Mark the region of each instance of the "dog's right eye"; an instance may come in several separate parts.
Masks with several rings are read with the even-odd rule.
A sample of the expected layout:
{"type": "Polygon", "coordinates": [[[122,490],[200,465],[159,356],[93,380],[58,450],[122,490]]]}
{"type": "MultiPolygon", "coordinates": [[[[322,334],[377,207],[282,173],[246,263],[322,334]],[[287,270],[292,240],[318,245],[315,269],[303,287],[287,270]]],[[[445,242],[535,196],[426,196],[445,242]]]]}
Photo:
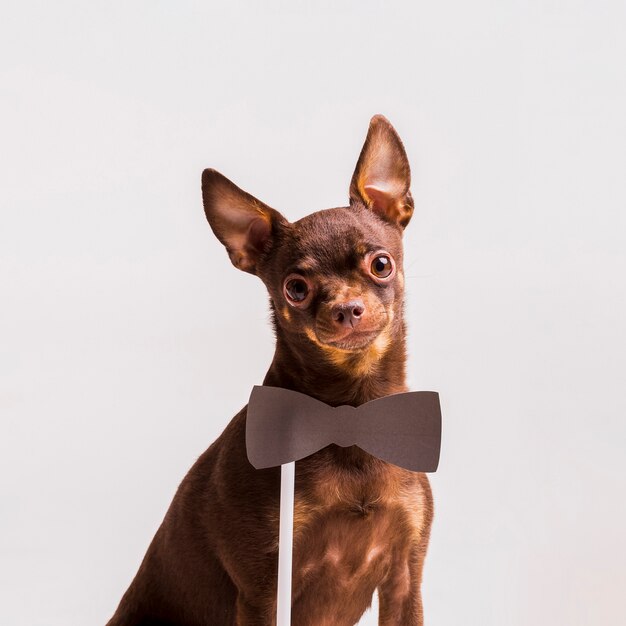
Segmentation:
{"type": "Polygon", "coordinates": [[[292,278],[285,282],[285,292],[289,300],[295,303],[301,303],[307,298],[309,291],[308,285],[303,279],[297,278],[292,278]]]}

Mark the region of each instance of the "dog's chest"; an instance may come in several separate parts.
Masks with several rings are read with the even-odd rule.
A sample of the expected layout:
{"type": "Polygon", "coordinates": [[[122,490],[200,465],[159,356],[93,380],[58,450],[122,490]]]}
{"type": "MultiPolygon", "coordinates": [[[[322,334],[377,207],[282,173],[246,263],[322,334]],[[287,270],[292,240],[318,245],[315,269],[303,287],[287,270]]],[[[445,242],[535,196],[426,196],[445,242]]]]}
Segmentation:
{"type": "Polygon", "coordinates": [[[418,485],[408,480],[405,472],[389,466],[383,470],[379,464],[376,471],[349,471],[331,464],[322,464],[309,473],[305,472],[298,484],[294,514],[294,589],[315,588],[317,583],[334,586],[346,593],[356,593],[368,588],[374,589],[383,579],[391,564],[391,560],[401,554],[422,525],[419,502],[420,496],[418,485]]]}

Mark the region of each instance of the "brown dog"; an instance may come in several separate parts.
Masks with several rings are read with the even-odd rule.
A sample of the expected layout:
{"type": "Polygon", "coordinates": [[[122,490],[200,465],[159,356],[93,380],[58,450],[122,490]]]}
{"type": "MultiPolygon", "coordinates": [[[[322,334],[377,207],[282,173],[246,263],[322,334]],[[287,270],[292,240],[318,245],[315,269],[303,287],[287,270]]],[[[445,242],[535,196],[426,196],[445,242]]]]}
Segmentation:
{"type": "MultiPolygon", "coordinates": [[[[386,118],[375,116],[372,122],[350,186],[350,206],[316,212],[293,224],[213,170],[204,170],[202,181],[205,212],[214,234],[225,245],[234,266],[261,277],[269,292],[276,336],[276,353],[263,383],[303,392],[332,405],[359,405],[376,398],[405,390],[405,340],[402,232],[413,212],[408,161],[400,139],[386,118]]],[[[245,445],[245,407],[191,469],[182,483],[138,571],[108,626],[162,625],[245,626],[275,624],[280,469],[255,470],[247,460],[245,445]]],[[[420,583],[433,512],[432,495],[426,475],[412,473],[375,458],[356,447],[342,448],[332,445],[296,463],[292,618],[294,626],[353,626],[367,608],[376,589],[379,594],[380,626],[417,626],[423,624],[420,583]]]]}

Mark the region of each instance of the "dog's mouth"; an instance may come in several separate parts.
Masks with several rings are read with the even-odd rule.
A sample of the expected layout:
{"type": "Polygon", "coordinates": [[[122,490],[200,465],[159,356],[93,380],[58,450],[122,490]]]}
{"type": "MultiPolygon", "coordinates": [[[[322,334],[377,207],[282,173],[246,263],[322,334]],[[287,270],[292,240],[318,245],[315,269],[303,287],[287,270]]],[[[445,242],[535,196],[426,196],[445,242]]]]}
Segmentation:
{"type": "Polygon", "coordinates": [[[342,337],[334,339],[320,340],[320,342],[330,347],[348,351],[358,351],[366,348],[375,341],[380,334],[381,330],[379,329],[367,331],[361,330],[354,330],[342,337]]]}
{"type": "Polygon", "coordinates": [[[373,327],[363,327],[362,325],[352,328],[347,328],[340,332],[330,332],[321,324],[316,326],[314,331],[307,333],[314,342],[324,347],[349,352],[357,352],[367,349],[379,337],[386,326],[386,320],[381,320],[382,323],[373,327]]]}
{"type": "Polygon", "coordinates": [[[316,318],[314,323],[305,330],[309,339],[322,348],[328,350],[355,353],[366,351],[387,331],[393,318],[393,311],[389,311],[381,306],[375,307],[370,305],[369,312],[364,315],[359,315],[357,319],[348,324],[329,315],[324,311],[316,318]]]}

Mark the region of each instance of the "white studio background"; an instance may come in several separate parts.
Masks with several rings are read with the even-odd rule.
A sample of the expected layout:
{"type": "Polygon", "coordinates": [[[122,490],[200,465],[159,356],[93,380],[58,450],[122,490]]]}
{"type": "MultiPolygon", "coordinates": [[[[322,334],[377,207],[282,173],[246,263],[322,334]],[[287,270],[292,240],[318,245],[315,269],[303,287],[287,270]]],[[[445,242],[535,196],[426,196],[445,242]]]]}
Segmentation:
{"type": "MultiPolygon", "coordinates": [[[[616,626],[624,623],[626,490],[625,296],[626,156],[626,4],[599,0],[575,1],[305,2],[293,1],[257,3],[179,2],[3,2],[0,32],[0,623],[6,626],[77,626],[105,624],[126,589],[185,472],[245,402],[252,385],[261,381],[273,353],[265,292],[257,278],[235,271],[205,222],[200,195],[201,169],[214,167],[291,219],[346,202],[348,184],[372,114],[388,116],[404,139],[413,169],[417,213],[406,233],[411,387],[441,391],[445,423],[441,469],[432,477],[437,513],[425,572],[424,593],[427,626],[616,626]]],[[[374,609],[360,623],[377,624],[374,609]]]]}

